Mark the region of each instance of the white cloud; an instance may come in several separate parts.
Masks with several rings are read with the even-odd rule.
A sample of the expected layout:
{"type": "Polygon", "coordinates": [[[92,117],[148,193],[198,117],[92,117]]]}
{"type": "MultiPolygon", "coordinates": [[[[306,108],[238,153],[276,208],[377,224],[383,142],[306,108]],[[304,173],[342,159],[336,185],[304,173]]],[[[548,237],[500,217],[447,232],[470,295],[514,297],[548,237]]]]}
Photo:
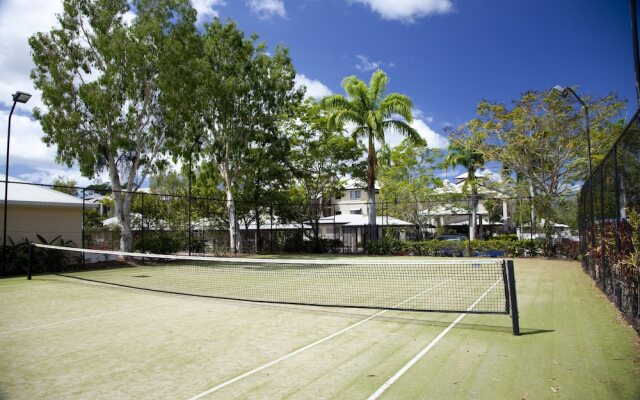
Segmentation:
{"type": "Polygon", "coordinates": [[[384,19],[393,20],[397,20],[408,23],[412,23],[418,18],[436,14],[443,14],[453,11],[453,5],[451,0],[348,0],[348,1],[367,5],[373,11],[377,13],[384,19]]]}
{"type": "Polygon", "coordinates": [[[443,149],[447,148],[449,143],[448,138],[444,136],[437,133],[429,127],[425,121],[421,119],[414,119],[411,125],[414,129],[416,129],[421,136],[426,140],[428,147],[433,148],[438,148],[443,149]]]}
{"type": "Polygon", "coordinates": [[[191,0],[192,5],[197,12],[198,21],[209,20],[219,16],[218,11],[213,7],[218,6],[224,6],[225,2],[222,0],[191,0]]]}
{"type": "Polygon", "coordinates": [[[361,55],[356,55],[359,61],[354,67],[358,70],[364,72],[376,70],[380,68],[387,67],[394,67],[396,63],[390,62],[374,61],[370,60],[367,56],[361,55]]]}
{"type": "Polygon", "coordinates": [[[285,18],[286,16],[286,12],[283,0],[247,0],[246,3],[252,12],[258,15],[262,19],[269,19],[275,16],[285,18]]]}
{"type": "MultiPolygon", "coordinates": [[[[55,147],[48,148],[42,141],[43,134],[39,122],[34,121],[24,115],[14,112],[12,119],[11,129],[10,164],[20,164],[46,168],[59,166],[54,162],[56,151],[55,147]]],[[[0,110],[0,125],[7,128],[9,110],[0,110]]],[[[6,141],[1,146],[6,146],[6,141]]],[[[21,107],[19,103],[16,108],[21,107]]]]}
{"type": "MultiPolygon", "coordinates": [[[[410,126],[417,130],[421,137],[426,141],[429,148],[433,148],[446,149],[450,145],[447,137],[437,133],[428,126],[422,119],[414,118],[410,126]]],[[[392,131],[387,131],[385,134],[385,142],[388,146],[393,147],[397,146],[405,138],[401,135],[392,131]]],[[[356,125],[352,123],[345,124],[345,136],[350,136],[356,126],[356,125]]],[[[360,140],[365,144],[362,138],[360,140]]]]}
{"type": "Polygon", "coordinates": [[[28,108],[42,105],[40,94],[34,88],[30,78],[30,72],[33,67],[28,38],[37,32],[47,31],[56,24],[55,14],[62,11],[62,1],[42,0],[27,1],[19,0],[2,0],[0,4],[0,72],[0,105],[10,106],[12,102],[10,95],[17,90],[28,92],[34,95],[28,104],[28,108]]]}
{"type": "MultiPolygon", "coordinates": [[[[39,167],[34,170],[36,171],[19,174],[18,178],[31,183],[52,184],[57,177],[61,177],[75,180],[78,187],[85,187],[91,185],[95,181],[82,176],[78,170],[70,169],[58,167],[59,168],[41,168],[39,167]]],[[[95,180],[104,182],[109,180],[103,178],[95,180]]]]}
{"type": "Polygon", "coordinates": [[[300,87],[304,86],[306,89],[306,96],[314,98],[319,99],[332,94],[332,91],[328,87],[318,80],[309,78],[302,74],[296,74],[295,79],[294,79],[296,87],[300,87]]]}

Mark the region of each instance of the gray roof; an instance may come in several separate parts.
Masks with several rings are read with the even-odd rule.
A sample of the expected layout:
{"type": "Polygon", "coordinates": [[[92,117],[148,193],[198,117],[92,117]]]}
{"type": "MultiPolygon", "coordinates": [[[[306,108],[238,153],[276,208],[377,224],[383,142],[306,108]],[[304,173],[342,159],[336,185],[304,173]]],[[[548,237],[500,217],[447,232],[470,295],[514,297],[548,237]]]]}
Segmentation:
{"type": "MultiPolygon", "coordinates": [[[[30,184],[26,182],[10,176],[8,186],[8,204],[14,205],[35,206],[62,207],[82,207],[83,203],[82,199],[71,195],[54,190],[49,187],[34,184],[30,184]]],[[[0,198],[4,199],[5,191],[5,186],[3,181],[0,185],[0,198]]],[[[94,204],[91,204],[87,202],[84,206],[89,207],[98,207],[94,204]]],[[[0,173],[0,180],[5,181],[5,175],[0,173]]]]}
{"type": "MultiPolygon", "coordinates": [[[[368,216],[363,214],[343,214],[334,216],[324,217],[319,219],[319,224],[340,224],[346,226],[367,226],[369,222],[368,216]]],[[[414,226],[411,222],[404,221],[393,217],[383,216],[376,216],[376,224],[379,226],[414,226]]]]}

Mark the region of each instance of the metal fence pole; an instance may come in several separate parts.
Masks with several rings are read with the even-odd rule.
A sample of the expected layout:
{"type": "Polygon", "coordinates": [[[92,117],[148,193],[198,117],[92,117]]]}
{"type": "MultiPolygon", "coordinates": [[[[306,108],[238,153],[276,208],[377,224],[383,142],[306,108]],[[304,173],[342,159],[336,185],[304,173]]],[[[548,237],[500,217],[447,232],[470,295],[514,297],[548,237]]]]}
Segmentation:
{"type": "Polygon", "coordinates": [[[86,205],[85,206],[86,199],[85,194],[86,196],[86,188],[82,188],[82,223],[81,228],[82,226],[81,237],[81,247],[83,248],[87,247],[85,245],[85,229],[86,205]]]}
{"type": "Polygon", "coordinates": [[[621,245],[621,239],[618,225],[621,220],[620,205],[620,184],[618,168],[617,151],[617,143],[613,148],[612,154],[614,159],[613,158],[614,175],[615,197],[616,216],[615,223],[614,231],[615,237],[615,244],[616,252],[619,253],[621,245]]]}
{"type": "Polygon", "coordinates": [[[512,325],[513,335],[520,336],[519,319],[519,315],[517,302],[516,287],[516,282],[514,272],[514,265],[513,260],[507,260],[507,271],[509,291],[510,312],[512,320],[512,325]]]}
{"type": "Polygon", "coordinates": [[[604,164],[601,164],[599,168],[600,182],[600,217],[601,222],[600,224],[601,238],[600,242],[601,250],[601,257],[602,267],[605,268],[606,261],[605,240],[605,222],[606,220],[605,216],[604,203],[604,164]]]}
{"type": "Polygon", "coordinates": [[[144,254],[145,250],[145,242],[144,238],[145,232],[145,209],[144,205],[145,193],[141,191],[141,241],[140,239],[141,245],[141,250],[144,254]]]}

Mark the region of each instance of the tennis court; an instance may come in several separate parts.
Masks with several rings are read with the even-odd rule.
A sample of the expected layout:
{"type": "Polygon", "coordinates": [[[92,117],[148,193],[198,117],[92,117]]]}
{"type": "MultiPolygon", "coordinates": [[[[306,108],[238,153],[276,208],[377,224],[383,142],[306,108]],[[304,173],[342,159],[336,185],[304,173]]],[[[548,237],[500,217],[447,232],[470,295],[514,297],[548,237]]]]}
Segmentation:
{"type": "MultiPolygon", "coordinates": [[[[104,284],[59,275],[36,275],[31,282],[19,277],[0,280],[0,393],[0,398],[75,398],[258,399],[301,398],[305,399],[492,398],[586,398],[603,399],[638,398],[640,394],[640,353],[635,332],[618,318],[614,306],[599,293],[577,262],[519,259],[515,260],[521,336],[512,335],[512,322],[508,315],[456,314],[378,309],[326,307],[261,303],[163,293],[104,284]]],[[[446,276],[424,276],[420,288],[438,287],[428,292],[442,306],[468,292],[480,306],[498,304],[492,296],[501,290],[485,283],[476,287],[445,285],[452,276],[475,274],[477,270],[468,267],[446,276]]],[[[308,277],[292,275],[285,291],[278,275],[246,281],[256,271],[245,268],[242,276],[225,273],[230,283],[241,281],[251,294],[281,292],[295,297],[308,277]]],[[[397,301],[398,293],[377,293],[385,288],[369,287],[346,300],[388,304],[397,301]]],[[[116,276],[131,281],[152,282],[157,271],[141,265],[116,276]]],[[[367,284],[352,278],[333,278],[328,287],[338,288],[336,293],[367,284]]],[[[187,273],[180,274],[186,288],[200,281],[187,273]]],[[[381,263],[383,258],[349,258],[349,262],[381,263]]],[[[215,291],[224,289],[230,297],[239,293],[223,282],[215,291]]],[[[415,274],[397,285],[415,285],[415,274]]]]}

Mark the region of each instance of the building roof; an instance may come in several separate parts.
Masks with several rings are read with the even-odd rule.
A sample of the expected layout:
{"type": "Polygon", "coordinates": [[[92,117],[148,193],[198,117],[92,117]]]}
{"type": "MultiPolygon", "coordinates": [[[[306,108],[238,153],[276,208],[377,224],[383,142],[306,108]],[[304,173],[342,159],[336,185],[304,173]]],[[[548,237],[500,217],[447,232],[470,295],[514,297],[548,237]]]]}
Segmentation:
{"type": "MultiPolygon", "coordinates": [[[[71,195],[54,190],[49,187],[36,184],[32,184],[13,177],[9,176],[8,191],[8,204],[15,205],[57,207],[82,207],[83,203],[82,199],[71,195]]],[[[0,185],[0,197],[4,198],[5,193],[4,191],[5,187],[4,182],[0,185]]],[[[97,207],[96,204],[85,202],[85,207],[97,207]]],[[[0,180],[5,181],[5,175],[0,173],[0,180]]]]}
{"type": "MultiPolygon", "coordinates": [[[[319,224],[339,224],[345,226],[367,226],[369,223],[369,219],[367,215],[361,214],[341,214],[339,215],[324,217],[319,219],[319,224]]],[[[401,220],[393,217],[384,216],[376,216],[376,224],[380,226],[413,226],[413,223],[401,220]]]]}
{"type": "MultiPolygon", "coordinates": [[[[345,190],[354,189],[362,189],[366,190],[367,188],[367,183],[362,181],[351,178],[344,180],[343,185],[342,185],[345,190]]],[[[375,185],[375,189],[378,190],[380,189],[380,184],[376,180],[375,185]]]]}

